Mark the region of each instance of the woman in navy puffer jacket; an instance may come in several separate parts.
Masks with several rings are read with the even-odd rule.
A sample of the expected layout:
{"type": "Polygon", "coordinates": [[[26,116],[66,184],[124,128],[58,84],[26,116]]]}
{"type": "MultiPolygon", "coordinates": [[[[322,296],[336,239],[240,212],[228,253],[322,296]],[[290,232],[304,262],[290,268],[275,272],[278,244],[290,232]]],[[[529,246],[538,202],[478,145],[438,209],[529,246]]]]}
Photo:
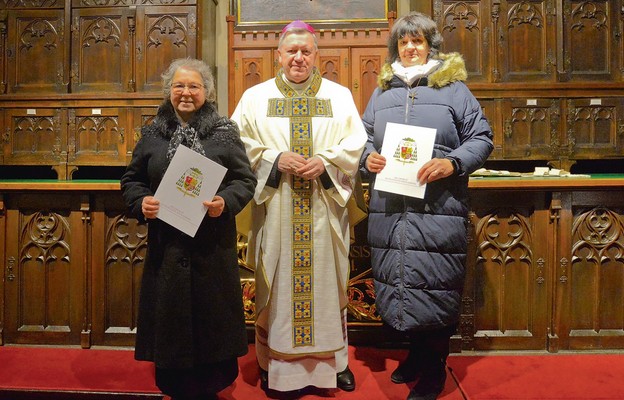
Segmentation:
{"type": "Polygon", "coordinates": [[[379,86],[372,95],[363,117],[369,140],[361,159],[361,172],[369,178],[371,186],[368,226],[368,239],[372,252],[371,262],[375,284],[377,309],[386,324],[396,330],[405,333],[411,345],[408,357],[392,374],[392,382],[402,383],[420,379],[410,392],[408,399],[435,399],[443,390],[446,377],[445,361],[449,351],[449,339],[456,329],[459,317],[467,247],[468,175],[484,163],[493,149],[491,129],[478,102],[463,82],[467,76],[463,60],[458,53],[439,54],[442,38],[434,21],[424,14],[413,13],[395,21],[388,42],[388,60],[379,76],[379,86]],[[413,125],[437,129],[432,159],[424,164],[417,174],[418,181],[427,185],[424,199],[375,190],[375,176],[386,166],[386,159],[380,153],[387,122],[413,125]]]}

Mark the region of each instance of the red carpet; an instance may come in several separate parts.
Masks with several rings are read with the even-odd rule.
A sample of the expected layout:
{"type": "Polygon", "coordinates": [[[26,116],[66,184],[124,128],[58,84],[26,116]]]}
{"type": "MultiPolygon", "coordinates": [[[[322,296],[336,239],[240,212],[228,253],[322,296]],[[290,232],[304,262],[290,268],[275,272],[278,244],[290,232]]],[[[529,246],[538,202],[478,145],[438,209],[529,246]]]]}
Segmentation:
{"type": "Polygon", "coordinates": [[[70,391],[86,391],[141,393],[161,393],[153,382],[153,368],[151,363],[134,361],[132,350],[102,350],[67,348],[0,346],[0,389],[35,389],[49,391],[59,390],[70,391]]]}
{"type": "Polygon", "coordinates": [[[599,400],[624,399],[624,354],[597,354],[557,354],[509,356],[492,355],[484,356],[452,356],[447,363],[457,381],[462,392],[466,393],[469,400],[512,399],[571,400],[599,400]]]}
{"type": "MultiPolygon", "coordinates": [[[[624,354],[606,354],[558,355],[545,354],[541,355],[452,355],[448,361],[449,373],[444,391],[439,399],[448,400],[540,399],[590,400],[624,399],[624,354]]],[[[20,389],[40,391],[75,391],[118,394],[122,393],[154,395],[159,393],[153,382],[153,366],[149,363],[134,361],[132,350],[107,350],[21,346],[0,346],[0,392],[20,389]]],[[[268,398],[281,400],[300,399],[306,400],[324,398],[351,400],[405,400],[410,386],[392,384],[388,378],[405,354],[403,350],[350,347],[350,366],[356,376],[357,389],[350,393],[334,390],[307,390],[298,396],[272,395],[268,398]]],[[[219,394],[222,400],[266,399],[267,395],[261,390],[252,345],[249,354],[239,360],[241,372],[235,384],[219,394]]],[[[60,394],[55,399],[64,397],[60,394]]]]}

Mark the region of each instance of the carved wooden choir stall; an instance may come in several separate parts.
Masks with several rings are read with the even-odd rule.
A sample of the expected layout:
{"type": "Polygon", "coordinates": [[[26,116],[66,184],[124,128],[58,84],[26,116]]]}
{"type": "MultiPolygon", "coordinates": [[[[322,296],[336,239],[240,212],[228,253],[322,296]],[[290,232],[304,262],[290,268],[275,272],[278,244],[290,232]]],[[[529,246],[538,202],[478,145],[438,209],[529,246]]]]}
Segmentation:
{"type": "MultiPolygon", "coordinates": [[[[490,0],[468,2],[431,0],[412,7],[432,15],[444,37],[443,52],[460,51],[469,71],[468,84],[484,109],[494,133],[495,149],[487,164],[503,169],[548,166],[574,172],[600,167],[589,177],[480,177],[471,179],[470,246],[460,328],[452,341],[452,350],[571,350],[624,348],[624,175],[624,140],[624,57],[622,1],[490,0]]],[[[147,226],[125,215],[117,180],[131,156],[142,125],[150,122],[162,97],[159,75],[174,57],[201,57],[201,31],[215,22],[201,19],[215,11],[215,2],[188,0],[154,1],[0,0],[0,178],[0,257],[3,269],[0,285],[0,344],[133,345],[147,226]]],[[[330,8],[331,19],[312,7],[332,2],[318,0],[302,15],[316,27],[320,52],[316,65],[323,76],[350,88],[359,111],[363,112],[385,58],[388,29],[397,17],[397,1],[372,1],[366,15],[351,14],[348,0],[330,8]]],[[[273,10],[257,10],[253,0],[231,0],[227,22],[228,73],[227,108],[231,113],[244,90],[273,76],[277,70],[276,49],[281,28],[298,9],[285,8],[277,21],[273,10]]],[[[380,334],[380,320],[375,311],[365,220],[355,227],[356,239],[351,248],[349,324],[351,342],[372,344],[393,340],[380,334]]],[[[246,316],[251,327],[255,316],[253,271],[244,263],[245,238],[240,238],[240,270],[246,316]]]]}

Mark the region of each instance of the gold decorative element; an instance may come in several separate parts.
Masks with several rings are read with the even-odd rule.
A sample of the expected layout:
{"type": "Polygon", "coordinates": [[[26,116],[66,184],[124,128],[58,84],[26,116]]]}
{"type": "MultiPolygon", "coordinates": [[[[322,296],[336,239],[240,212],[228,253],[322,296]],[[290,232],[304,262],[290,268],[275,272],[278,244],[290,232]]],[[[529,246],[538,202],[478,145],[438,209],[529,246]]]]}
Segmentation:
{"type": "Polygon", "coordinates": [[[243,302],[243,306],[245,318],[246,321],[252,323],[256,320],[255,303],[255,281],[252,279],[242,279],[241,283],[243,302]]]}
{"type": "Polygon", "coordinates": [[[370,269],[349,280],[347,291],[348,300],[349,300],[347,308],[350,315],[351,315],[358,321],[368,321],[381,322],[381,317],[376,313],[374,284],[373,279],[370,275],[371,270],[370,269]]]}

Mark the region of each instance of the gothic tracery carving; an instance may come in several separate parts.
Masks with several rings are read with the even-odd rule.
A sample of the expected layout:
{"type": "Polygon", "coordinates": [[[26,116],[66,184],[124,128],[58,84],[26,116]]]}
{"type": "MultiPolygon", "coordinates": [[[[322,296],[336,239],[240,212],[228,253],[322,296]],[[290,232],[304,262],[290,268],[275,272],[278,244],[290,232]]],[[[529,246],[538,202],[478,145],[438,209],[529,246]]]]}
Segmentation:
{"type": "Polygon", "coordinates": [[[624,223],[619,215],[615,211],[602,207],[596,207],[577,216],[574,222],[572,233],[573,246],[572,247],[572,263],[583,261],[596,265],[600,265],[608,260],[624,262],[624,223]]]}
{"type": "Polygon", "coordinates": [[[121,32],[119,28],[111,18],[99,17],[89,24],[89,26],[85,29],[82,42],[82,47],[89,47],[93,44],[104,43],[109,43],[116,47],[120,47],[121,43],[121,32]]]}
{"type": "Polygon", "coordinates": [[[27,25],[20,36],[20,50],[29,50],[35,46],[35,42],[42,40],[43,42],[43,47],[49,50],[58,47],[59,34],[54,26],[49,21],[42,19],[35,19],[27,25]]]}

